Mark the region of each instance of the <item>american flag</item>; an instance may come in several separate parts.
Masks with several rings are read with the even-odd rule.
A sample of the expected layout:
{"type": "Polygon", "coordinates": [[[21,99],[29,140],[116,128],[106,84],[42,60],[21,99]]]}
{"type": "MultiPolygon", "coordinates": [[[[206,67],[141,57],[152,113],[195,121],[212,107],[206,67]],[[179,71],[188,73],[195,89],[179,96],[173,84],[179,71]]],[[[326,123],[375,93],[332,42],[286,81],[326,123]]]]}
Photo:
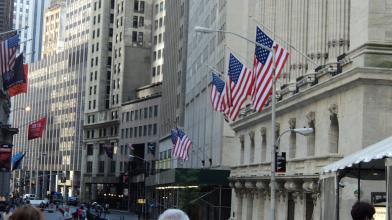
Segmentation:
{"type": "Polygon", "coordinates": [[[244,65],[232,54],[230,54],[229,67],[228,73],[230,81],[231,99],[231,103],[232,107],[231,107],[229,112],[225,112],[228,117],[233,121],[236,119],[243,104],[246,100],[248,95],[250,95],[252,90],[254,80],[253,75],[251,70],[244,65]]]}
{"type": "Polygon", "coordinates": [[[230,107],[230,100],[228,95],[226,94],[230,94],[229,88],[225,82],[215,73],[213,71],[212,76],[212,82],[211,99],[212,105],[214,110],[216,111],[223,112],[230,107]]]}
{"type": "MultiPolygon", "coordinates": [[[[263,48],[257,45],[255,50],[254,65],[254,75],[255,80],[254,87],[252,93],[252,103],[255,110],[259,112],[262,110],[271,93],[272,88],[273,64],[274,66],[272,57],[273,55],[270,51],[263,48]]],[[[275,64],[276,62],[275,78],[278,79],[287,60],[289,53],[282,47],[276,42],[275,42],[258,27],[257,26],[256,35],[256,42],[261,44],[269,48],[274,48],[275,54],[275,64]]]]}
{"type": "MultiPolygon", "coordinates": [[[[176,142],[174,146],[173,152],[173,156],[174,156],[183,160],[188,160],[188,153],[192,145],[192,143],[189,137],[185,134],[183,130],[179,129],[177,129],[176,134],[177,137],[176,142]]],[[[172,142],[173,140],[173,130],[172,132],[172,142]]]]}
{"type": "Polygon", "coordinates": [[[19,35],[15,35],[3,41],[1,41],[0,46],[0,62],[1,62],[0,66],[0,70],[2,74],[3,74],[11,70],[12,70],[13,67],[15,63],[17,50],[19,45],[19,35]]]}

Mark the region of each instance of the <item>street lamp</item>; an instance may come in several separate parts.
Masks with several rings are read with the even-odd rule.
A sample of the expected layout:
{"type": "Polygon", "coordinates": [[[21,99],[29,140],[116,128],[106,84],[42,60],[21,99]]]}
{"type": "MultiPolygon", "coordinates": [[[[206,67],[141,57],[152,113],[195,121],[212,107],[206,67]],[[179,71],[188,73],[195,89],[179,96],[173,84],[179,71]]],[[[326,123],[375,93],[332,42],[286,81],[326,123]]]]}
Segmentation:
{"type": "Polygon", "coordinates": [[[312,134],[313,134],[314,131],[313,128],[308,128],[304,127],[306,128],[300,128],[290,129],[286,130],[280,134],[280,136],[276,139],[275,144],[275,146],[278,146],[281,138],[285,133],[292,132],[300,134],[304,136],[308,136],[312,134]]]}
{"type": "Polygon", "coordinates": [[[233,35],[240,38],[252,43],[272,53],[272,95],[271,114],[271,118],[272,124],[271,128],[273,132],[272,131],[271,160],[271,185],[270,189],[271,197],[271,220],[275,220],[276,212],[276,200],[275,196],[276,186],[276,174],[275,172],[276,168],[275,159],[276,149],[275,145],[276,139],[275,132],[276,128],[276,98],[275,100],[276,94],[276,81],[275,77],[276,73],[275,50],[272,49],[252,40],[245,37],[239,34],[232,32],[214,29],[204,27],[196,26],[194,29],[196,32],[205,34],[217,32],[217,33],[221,33],[233,35]]]}

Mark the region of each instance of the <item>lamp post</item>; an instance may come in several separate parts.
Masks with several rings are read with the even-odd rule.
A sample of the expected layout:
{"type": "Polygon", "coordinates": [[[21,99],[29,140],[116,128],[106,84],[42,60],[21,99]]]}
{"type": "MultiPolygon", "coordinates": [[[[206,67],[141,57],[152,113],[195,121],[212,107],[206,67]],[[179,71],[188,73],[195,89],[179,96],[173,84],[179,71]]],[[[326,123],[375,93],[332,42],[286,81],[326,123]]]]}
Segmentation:
{"type": "Polygon", "coordinates": [[[271,220],[275,220],[276,212],[276,200],[275,196],[276,186],[276,174],[275,159],[276,149],[275,145],[276,141],[275,133],[276,121],[275,114],[276,116],[276,98],[275,100],[276,92],[276,81],[275,77],[276,73],[275,52],[274,50],[248,38],[239,34],[233,32],[214,29],[203,27],[197,26],[193,29],[199,33],[220,33],[229,34],[238,37],[254,44],[272,53],[272,98],[271,111],[271,115],[272,127],[271,125],[272,133],[271,160],[271,178],[270,182],[271,204],[270,213],[271,211],[271,220]]]}
{"type": "MultiPolygon", "coordinates": [[[[129,157],[131,158],[135,158],[139,159],[143,161],[145,165],[144,166],[144,199],[143,211],[144,219],[147,219],[147,202],[146,185],[147,167],[147,163],[150,162],[141,157],[134,155],[130,154],[129,157]]],[[[129,201],[130,199],[130,175],[128,174],[129,175],[128,178],[129,187],[128,191],[129,195],[129,201]]],[[[130,170],[128,165],[128,167],[128,173],[130,170]]]]}

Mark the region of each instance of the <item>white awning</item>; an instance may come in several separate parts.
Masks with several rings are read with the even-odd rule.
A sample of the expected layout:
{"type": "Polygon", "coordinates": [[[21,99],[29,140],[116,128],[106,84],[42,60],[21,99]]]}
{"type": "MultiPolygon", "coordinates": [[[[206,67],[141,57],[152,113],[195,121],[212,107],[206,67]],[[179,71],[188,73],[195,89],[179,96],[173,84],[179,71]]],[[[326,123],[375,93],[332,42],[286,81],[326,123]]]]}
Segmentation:
{"type": "Polygon", "coordinates": [[[326,166],[322,169],[324,174],[325,173],[332,172],[336,172],[337,170],[341,170],[363,162],[365,163],[369,162],[373,160],[381,159],[387,157],[392,157],[392,136],[381,141],[367,147],[357,152],[345,157],[342,159],[331,164],[326,166]]]}

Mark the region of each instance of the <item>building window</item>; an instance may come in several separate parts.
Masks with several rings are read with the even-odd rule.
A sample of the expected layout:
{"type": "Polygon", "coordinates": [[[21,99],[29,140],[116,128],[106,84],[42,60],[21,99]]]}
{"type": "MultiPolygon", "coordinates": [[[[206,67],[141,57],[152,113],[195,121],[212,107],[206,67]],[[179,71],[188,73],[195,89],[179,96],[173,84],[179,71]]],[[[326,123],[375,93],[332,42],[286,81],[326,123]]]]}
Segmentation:
{"type": "Polygon", "coordinates": [[[134,127],[134,136],[136,139],[137,135],[137,131],[138,131],[137,127],[134,127]]]}
{"type": "Polygon", "coordinates": [[[249,154],[250,158],[249,162],[250,164],[254,163],[255,146],[254,133],[254,131],[252,131],[249,133],[250,141],[250,156],[249,154]]]}
{"type": "Polygon", "coordinates": [[[159,21],[159,27],[162,27],[163,25],[163,18],[160,18],[159,21]]]}
{"type": "Polygon", "coordinates": [[[153,67],[152,70],[152,76],[154,77],[156,74],[156,67],[153,67]]]}
{"type": "Polygon", "coordinates": [[[132,33],[132,42],[136,42],[137,40],[137,33],[138,32],[134,31],[132,33]]]}
{"type": "MultiPolygon", "coordinates": [[[[291,159],[296,157],[296,133],[294,132],[290,132],[289,141],[289,158],[291,158],[291,159]]],[[[290,129],[294,129],[296,126],[296,120],[295,118],[291,118],[289,121],[289,123],[290,129]]]]}
{"type": "Polygon", "coordinates": [[[135,16],[133,18],[133,28],[137,28],[138,26],[138,18],[139,17],[135,16]]]}
{"type": "Polygon", "coordinates": [[[139,27],[143,27],[144,25],[144,17],[139,17],[138,27],[139,25],[139,27]]]}
{"type": "Polygon", "coordinates": [[[140,46],[141,44],[142,46],[143,40],[143,32],[138,32],[138,40],[137,40],[140,46]]]}
{"type": "Polygon", "coordinates": [[[164,9],[164,3],[162,1],[160,4],[160,11],[162,12],[164,9]]]}
{"type": "Polygon", "coordinates": [[[102,144],[99,144],[99,155],[103,155],[105,152],[105,148],[104,144],[100,143],[102,144]]]}
{"type": "Polygon", "coordinates": [[[139,128],[139,137],[143,136],[142,135],[142,126],[139,126],[138,130],[139,128]]]}
{"type": "Polygon", "coordinates": [[[156,135],[157,133],[157,124],[153,124],[153,135],[156,135]]]}
{"type": "Polygon", "coordinates": [[[310,128],[313,128],[313,134],[307,136],[307,156],[314,156],[315,154],[315,112],[311,112],[307,114],[308,124],[310,128]]]}
{"type": "Polygon", "coordinates": [[[94,164],[90,161],[88,161],[86,167],[86,172],[88,173],[92,173],[92,164],[94,164]]]}
{"type": "Polygon", "coordinates": [[[245,149],[244,142],[244,137],[242,134],[240,137],[240,165],[244,164],[244,153],[245,149]]]}
{"type": "Polygon", "coordinates": [[[267,139],[266,128],[262,128],[261,131],[261,162],[265,162],[266,161],[267,147],[267,139]]]}
{"type": "Polygon", "coordinates": [[[148,126],[148,136],[151,136],[152,134],[152,126],[150,123],[148,126]]]}
{"type": "Polygon", "coordinates": [[[133,136],[133,128],[131,127],[129,131],[129,137],[132,138],[133,136]]]}
{"type": "Polygon", "coordinates": [[[339,141],[339,126],[338,117],[336,112],[331,112],[330,117],[330,122],[329,135],[328,133],[329,139],[329,149],[330,153],[338,153],[339,151],[338,147],[339,141]]]}
{"type": "Polygon", "coordinates": [[[148,108],[144,108],[144,119],[147,119],[148,115],[148,108]]]}
{"type": "Polygon", "coordinates": [[[153,114],[153,108],[151,105],[149,108],[149,118],[152,118],[153,114]]]}
{"type": "Polygon", "coordinates": [[[93,146],[94,145],[91,144],[87,145],[87,155],[93,155],[93,146]]]}
{"type": "Polygon", "coordinates": [[[104,173],[104,168],[105,164],[104,161],[99,161],[98,166],[99,164],[98,171],[100,173],[104,173]]]}
{"type": "Polygon", "coordinates": [[[143,136],[147,136],[147,125],[144,125],[143,128],[143,136]]]}
{"type": "Polygon", "coordinates": [[[158,37],[156,36],[154,36],[154,45],[157,45],[158,39],[158,37]]]}
{"type": "Polygon", "coordinates": [[[110,165],[111,169],[110,168],[111,172],[111,173],[115,173],[116,167],[116,162],[115,161],[111,161],[111,167],[110,165]]]}
{"type": "Polygon", "coordinates": [[[154,107],[154,117],[157,117],[158,115],[158,107],[156,104],[154,107]]]}

